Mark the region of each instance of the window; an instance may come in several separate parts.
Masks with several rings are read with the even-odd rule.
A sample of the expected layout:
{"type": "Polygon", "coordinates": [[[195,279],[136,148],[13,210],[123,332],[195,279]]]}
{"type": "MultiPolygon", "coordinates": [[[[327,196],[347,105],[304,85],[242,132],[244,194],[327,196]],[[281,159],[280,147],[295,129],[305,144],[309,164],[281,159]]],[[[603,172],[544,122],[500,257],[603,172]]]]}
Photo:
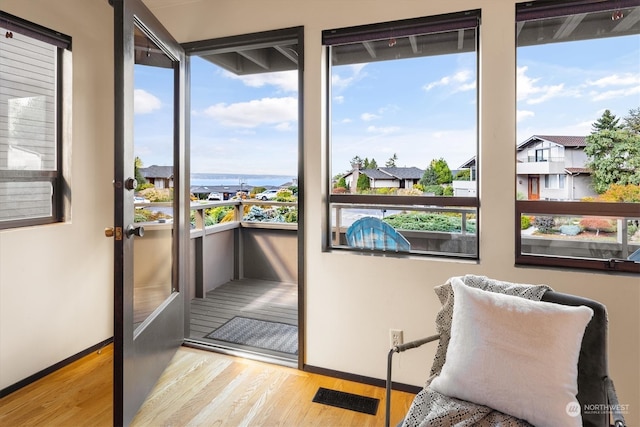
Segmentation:
{"type": "Polygon", "coordinates": [[[0,12],[0,32],[3,36],[0,45],[0,229],[56,222],[63,220],[63,192],[61,140],[62,130],[62,74],[63,64],[70,52],[71,38],[4,13],[0,12]]]}
{"type": "Polygon", "coordinates": [[[565,179],[565,175],[558,174],[555,174],[551,175],[545,175],[545,188],[552,189],[564,189],[565,179]]]}
{"type": "Polygon", "coordinates": [[[640,273],[640,126],[640,109],[637,84],[640,68],[640,10],[637,1],[540,1],[518,4],[516,10],[518,139],[517,143],[516,264],[583,268],[640,273]]]}
{"type": "Polygon", "coordinates": [[[383,222],[392,235],[409,242],[385,251],[383,234],[375,234],[373,245],[382,251],[478,259],[478,206],[476,172],[477,138],[477,46],[479,10],[452,14],[323,31],[322,37],[328,56],[329,160],[329,189],[328,222],[325,247],[361,251],[372,251],[347,238],[354,223],[361,218],[373,217],[383,222]]]}

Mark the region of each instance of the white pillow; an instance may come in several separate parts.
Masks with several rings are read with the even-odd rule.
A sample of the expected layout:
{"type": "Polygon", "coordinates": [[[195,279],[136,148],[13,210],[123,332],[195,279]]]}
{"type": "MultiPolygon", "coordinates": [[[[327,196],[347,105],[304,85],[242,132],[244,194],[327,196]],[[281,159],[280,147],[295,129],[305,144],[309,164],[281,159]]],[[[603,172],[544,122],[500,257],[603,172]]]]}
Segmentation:
{"type": "Polygon", "coordinates": [[[525,420],[538,427],[553,426],[581,426],[581,417],[573,411],[566,409],[579,407],[576,397],[577,391],[577,364],[584,331],[593,314],[593,310],[585,306],[575,307],[530,300],[513,296],[488,292],[466,286],[460,279],[451,280],[455,298],[450,340],[441,374],[431,382],[431,388],[441,394],[487,406],[509,415],[525,420]]]}

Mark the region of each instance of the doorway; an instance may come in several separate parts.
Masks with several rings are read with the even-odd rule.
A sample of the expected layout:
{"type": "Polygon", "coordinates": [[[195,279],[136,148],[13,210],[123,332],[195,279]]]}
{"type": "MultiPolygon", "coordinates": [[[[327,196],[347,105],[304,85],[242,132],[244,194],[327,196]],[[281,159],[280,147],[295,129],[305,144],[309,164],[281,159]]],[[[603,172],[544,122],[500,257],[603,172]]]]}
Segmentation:
{"type": "Polygon", "coordinates": [[[539,187],[539,176],[529,176],[528,181],[528,200],[539,200],[540,196],[539,187]]]}
{"type": "Polygon", "coordinates": [[[184,44],[190,79],[190,156],[192,207],[192,265],[194,280],[185,314],[185,336],[188,344],[213,350],[297,367],[301,365],[302,329],[300,311],[303,299],[302,262],[303,187],[302,182],[302,27],[184,44]]]}

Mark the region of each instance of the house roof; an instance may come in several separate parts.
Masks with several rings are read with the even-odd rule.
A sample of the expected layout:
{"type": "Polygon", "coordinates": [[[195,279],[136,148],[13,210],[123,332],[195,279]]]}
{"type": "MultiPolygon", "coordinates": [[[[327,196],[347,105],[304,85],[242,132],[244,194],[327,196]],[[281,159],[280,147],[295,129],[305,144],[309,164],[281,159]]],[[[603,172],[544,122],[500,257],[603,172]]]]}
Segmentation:
{"type": "Polygon", "coordinates": [[[476,156],[473,156],[472,158],[466,161],[466,162],[459,166],[460,169],[468,169],[476,166],[476,156]]]}
{"type": "Polygon", "coordinates": [[[158,178],[169,179],[173,177],[173,166],[163,166],[153,165],[146,168],[140,168],[139,170],[143,177],[148,178],[158,178]]]}
{"type": "MultiPolygon", "coordinates": [[[[397,179],[401,180],[406,179],[421,179],[425,171],[416,167],[381,167],[376,169],[361,169],[360,173],[367,175],[370,179],[397,179]]],[[[344,175],[345,177],[353,174],[353,170],[344,175]]]]}
{"type": "Polygon", "coordinates": [[[533,135],[525,141],[517,146],[519,152],[520,151],[532,145],[545,141],[557,144],[567,148],[582,148],[586,146],[585,137],[583,136],[563,136],[541,135],[533,135]]]}
{"type": "Polygon", "coordinates": [[[573,167],[568,167],[570,168],[565,168],[565,171],[570,174],[591,174],[591,170],[589,168],[573,167]]]}
{"type": "Polygon", "coordinates": [[[416,167],[383,167],[378,169],[399,179],[421,179],[425,171],[416,167]]]}

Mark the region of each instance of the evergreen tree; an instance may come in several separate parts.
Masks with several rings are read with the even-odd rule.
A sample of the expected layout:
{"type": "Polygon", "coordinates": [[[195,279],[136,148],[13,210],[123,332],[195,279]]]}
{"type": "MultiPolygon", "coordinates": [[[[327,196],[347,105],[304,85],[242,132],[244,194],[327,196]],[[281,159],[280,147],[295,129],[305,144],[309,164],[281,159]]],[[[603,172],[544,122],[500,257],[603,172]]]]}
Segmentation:
{"type": "Polygon", "coordinates": [[[396,162],[398,158],[397,154],[395,152],[392,157],[391,156],[385,164],[385,167],[391,168],[392,167],[396,167],[396,162]]]}
{"type": "Polygon", "coordinates": [[[437,185],[438,183],[438,176],[437,172],[433,169],[431,165],[424,172],[422,177],[419,182],[422,186],[426,188],[428,186],[437,185]]]}
{"type": "Polygon", "coordinates": [[[369,163],[369,169],[377,169],[378,167],[376,160],[373,157],[369,163]]]}
{"type": "Polygon", "coordinates": [[[618,124],[620,119],[618,118],[609,111],[611,110],[606,109],[603,114],[596,122],[592,124],[592,133],[596,133],[603,130],[617,130],[622,129],[623,126],[618,124]]]}
{"type": "Polygon", "coordinates": [[[361,192],[370,188],[370,185],[369,178],[366,174],[362,173],[358,175],[357,185],[356,189],[357,188],[358,192],[361,192]]]}

